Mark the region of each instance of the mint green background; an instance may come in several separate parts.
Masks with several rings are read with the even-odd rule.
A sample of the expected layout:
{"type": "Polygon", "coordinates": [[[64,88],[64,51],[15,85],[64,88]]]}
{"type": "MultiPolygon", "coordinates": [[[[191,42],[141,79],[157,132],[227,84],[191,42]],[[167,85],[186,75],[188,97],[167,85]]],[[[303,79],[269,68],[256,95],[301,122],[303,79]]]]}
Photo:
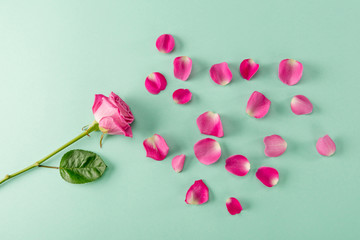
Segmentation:
{"type": "MultiPolygon", "coordinates": [[[[79,148],[94,151],[102,156],[110,168],[99,181],[84,185],[72,185],[63,181],[55,169],[35,169],[0,186],[0,239],[55,239],[229,239],[360,239],[359,146],[359,52],[359,1],[273,1],[74,1],[31,1],[1,0],[0,5],[0,57],[1,147],[0,172],[1,176],[29,165],[80,133],[83,126],[93,121],[91,109],[94,94],[116,92],[130,105],[136,119],[133,125],[134,139],[117,136],[106,136],[103,149],[99,148],[99,132],[75,144],[70,149],[79,148]],[[223,154],[218,162],[210,166],[203,165],[195,159],[192,148],[196,141],[205,137],[199,133],[195,121],[198,115],[209,110],[220,113],[224,126],[225,136],[219,140],[223,154]],[[278,63],[285,58],[295,58],[304,64],[304,73],[300,84],[290,87],[282,84],[277,77],[278,63]],[[162,135],[168,143],[170,150],[168,157],[160,163],[146,157],[141,141],[155,133],[162,135]],[[273,102],[269,113],[264,119],[251,119],[245,112],[247,99],[254,90],[262,92],[273,102]],[[210,190],[210,201],[202,206],[189,206],[184,203],[185,192],[196,179],[204,179],[210,190]],[[281,157],[270,159],[264,156],[262,137],[279,133],[288,143],[288,149],[281,157]],[[247,176],[241,178],[229,174],[224,168],[226,158],[233,154],[243,154],[250,160],[252,169],[247,176]],[[211,65],[227,60],[234,75],[232,83],[224,87],[214,84],[209,77],[208,71],[211,65]],[[193,58],[193,69],[190,79],[185,83],[172,76],[172,59],[183,54],[193,58]],[[145,90],[144,80],[152,71],[161,71],[169,81],[166,90],[157,95],[151,95],[145,90]],[[280,184],[270,189],[265,187],[255,177],[255,170],[261,166],[275,166],[280,172],[280,184]],[[314,103],[314,113],[308,116],[296,116],[289,110],[290,99],[297,94],[304,94],[314,103]],[[330,158],[320,156],[315,149],[316,139],[328,133],[336,141],[337,153],[330,158]],[[238,73],[239,63],[250,56],[260,64],[260,70],[250,82],[243,80],[238,73]],[[164,33],[174,34],[177,49],[170,54],[160,54],[155,47],[155,38],[164,33]],[[188,87],[194,94],[190,104],[182,106],[174,104],[171,97],[174,90],[188,87]],[[238,197],[245,209],[240,215],[230,216],[225,207],[227,197],[238,197]],[[171,158],[182,153],[187,155],[184,171],[177,175],[171,168],[171,158]]],[[[58,166],[61,155],[57,155],[46,164],[58,166]]]]}

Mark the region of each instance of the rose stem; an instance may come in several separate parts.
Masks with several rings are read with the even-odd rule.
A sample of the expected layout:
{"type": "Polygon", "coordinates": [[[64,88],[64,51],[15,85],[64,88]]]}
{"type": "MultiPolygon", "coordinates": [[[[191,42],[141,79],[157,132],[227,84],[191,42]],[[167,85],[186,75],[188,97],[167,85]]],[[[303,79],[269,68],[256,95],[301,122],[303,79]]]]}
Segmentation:
{"type": "Polygon", "coordinates": [[[42,165],[38,165],[38,167],[48,168],[55,169],[61,169],[59,167],[51,166],[42,165]]]}
{"type": "Polygon", "coordinates": [[[90,133],[94,131],[100,130],[97,122],[94,122],[88,129],[79,135],[62,146],[55,150],[51,153],[38,161],[27,167],[23,169],[12,174],[8,174],[0,181],[0,185],[1,184],[10,179],[27,171],[31,169],[39,166],[39,165],[47,160],[62,150],[79,140],[90,133]]]}

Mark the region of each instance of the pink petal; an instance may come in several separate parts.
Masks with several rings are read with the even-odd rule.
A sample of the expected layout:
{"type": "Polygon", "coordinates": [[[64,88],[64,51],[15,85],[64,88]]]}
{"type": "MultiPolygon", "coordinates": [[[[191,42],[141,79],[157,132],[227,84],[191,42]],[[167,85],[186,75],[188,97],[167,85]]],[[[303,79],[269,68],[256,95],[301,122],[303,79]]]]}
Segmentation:
{"type": "Polygon", "coordinates": [[[208,138],[198,141],[194,146],[194,151],[195,155],[200,162],[206,165],[209,165],[215,163],[220,158],[221,154],[221,148],[219,143],[213,139],[209,138],[208,138]]]}
{"type": "Polygon", "coordinates": [[[103,101],[103,99],[107,99],[107,97],[101,94],[97,94],[96,93],[95,98],[92,109],[95,119],[95,120],[99,121],[100,120],[102,116],[98,113],[97,113],[99,109],[102,105],[103,101]],[[96,115],[97,114],[99,115],[96,115]]]}
{"type": "Polygon", "coordinates": [[[313,105],[312,104],[307,97],[306,97],[302,95],[297,95],[293,97],[291,101],[291,109],[294,114],[298,115],[309,114],[311,113],[313,109],[313,105]]]}
{"type": "Polygon", "coordinates": [[[186,155],[182,154],[180,155],[175,156],[172,160],[172,166],[175,171],[176,172],[178,173],[182,171],[183,169],[184,164],[186,155]]]}
{"type": "Polygon", "coordinates": [[[324,156],[331,156],[334,154],[336,150],[336,146],[333,140],[327,135],[326,135],[323,137],[319,138],[316,144],[316,148],[319,153],[320,154],[324,156]]]}
{"type": "Polygon", "coordinates": [[[214,64],[210,69],[210,76],[214,82],[220,85],[226,85],[231,82],[232,78],[232,74],[226,62],[222,62],[224,63],[214,64]]]}
{"type": "Polygon", "coordinates": [[[167,82],[165,78],[162,74],[158,72],[154,72],[147,76],[147,77],[145,81],[145,86],[148,91],[152,94],[157,94],[161,91],[165,89],[167,85],[167,82]]]}
{"type": "Polygon", "coordinates": [[[279,180],[279,176],[278,172],[275,168],[267,167],[260,167],[257,171],[256,173],[256,177],[266,186],[268,187],[272,187],[277,184],[279,180]]]}
{"type": "Polygon", "coordinates": [[[270,108],[271,102],[270,100],[265,97],[262,93],[255,91],[254,91],[250,97],[247,103],[246,111],[248,114],[249,115],[255,118],[261,118],[265,116],[268,112],[270,108]]]}
{"type": "Polygon", "coordinates": [[[118,113],[117,113],[112,116],[107,116],[102,118],[99,122],[99,129],[104,133],[112,135],[123,135],[128,137],[132,137],[132,131],[130,125],[125,122],[118,113]]]}
{"type": "Polygon", "coordinates": [[[286,142],[281,136],[277,135],[273,135],[269,136],[266,136],[263,141],[264,141],[265,146],[265,150],[264,151],[266,156],[271,157],[277,157],[283,154],[287,148],[287,144],[286,142]]]}
{"type": "Polygon", "coordinates": [[[211,135],[218,137],[223,137],[224,134],[223,131],[222,123],[219,114],[209,111],[202,114],[197,118],[196,122],[199,129],[202,134],[211,135]]]}
{"type": "Polygon", "coordinates": [[[230,214],[233,215],[239,214],[242,210],[242,207],[240,203],[236,198],[230,197],[231,198],[227,199],[226,204],[227,209],[230,214]]]}
{"type": "Polygon", "coordinates": [[[250,168],[250,164],[248,160],[245,156],[239,155],[234,155],[226,159],[226,162],[225,169],[229,172],[235,175],[240,176],[244,176],[249,172],[250,168]]]}
{"type": "Polygon", "coordinates": [[[174,59],[173,66],[174,64],[174,74],[175,78],[185,81],[187,80],[191,72],[192,68],[192,59],[186,56],[182,56],[174,59]]]}
{"type": "Polygon", "coordinates": [[[126,102],[121,99],[118,95],[112,92],[111,93],[109,97],[110,102],[111,102],[118,107],[121,115],[128,124],[131,124],[134,120],[133,114],[132,113],[129,107],[126,103],[126,102]]]}
{"type": "Polygon", "coordinates": [[[109,98],[101,94],[96,94],[95,97],[94,105],[93,105],[92,109],[94,116],[95,119],[98,123],[103,117],[110,116],[111,116],[119,112],[118,108],[113,104],[109,101],[109,98]]]}
{"type": "Polygon", "coordinates": [[[293,59],[285,59],[280,62],[279,67],[279,78],[283,83],[288,85],[291,86],[297,84],[300,80],[302,76],[303,68],[303,67],[301,63],[293,59]]]}
{"type": "Polygon", "coordinates": [[[152,158],[159,161],[164,159],[167,155],[169,150],[169,148],[164,138],[157,134],[154,134],[153,136],[144,140],[143,145],[146,151],[146,157],[152,158]]]}
{"type": "Polygon", "coordinates": [[[168,53],[172,51],[175,45],[175,41],[172,35],[168,34],[164,34],[159,37],[158,38],[156,42],[156,46],[158,50],[159,51],[163,53],[168,53]]]}
{"type": "Polygon", "coordinates": [[[184,104],[188,103],[191,99],[192,97],[192,93],[188,90],[190,89],[177,89],[173,94],[173,99],[175,103],[180,104],[184,104]]]}
{"type": "Polygon", "coordinates": [[[209,192],[208,188],[204,183],[202,180],[197,180],[189,189],[186,194],[186,198],[185,201],[187,204],[196,205],[202,204],[207,202],[209,198],[209,192]]]}
{"type": "Polygon", "coordinates": [[[259,64],[257,64],[251,59],[246,59],[242,61],[240,65],[240,73],[244,79],[249,80],[251,79],[253,75],[257,72],[259,68],[259,64]]]}

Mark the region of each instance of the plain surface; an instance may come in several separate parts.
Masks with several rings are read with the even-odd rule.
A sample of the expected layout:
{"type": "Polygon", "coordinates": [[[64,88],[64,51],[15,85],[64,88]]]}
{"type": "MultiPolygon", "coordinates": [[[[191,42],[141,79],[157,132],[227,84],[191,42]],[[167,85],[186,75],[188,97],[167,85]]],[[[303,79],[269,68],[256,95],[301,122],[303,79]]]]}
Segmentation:
{"type": "MultiPolygon", "coordinates": [[[[0,176],[11,173],[34,162],[81,132],[83,126],[94,121],[91,110],[94,94],[116,92],[129,104],[136,118],[133,128],[134,139],[117,136],[105,137],[103,149],[99,148],[99,132],[71,146],[68,150],[79,148],[93,151],[101,155],[109,167],[103,178],[96,182],[84,185],[71,185],[62,180],[56,169],[35,169],[0,186],[0,239],[53,239],[254,239],[360,239],[359,200],[359,98],[359,1],[212,1],[49,1],[28,1],[2,0],[0,4],[0,67],[1,95],[0,176]],[[196,160],[192,150],[195,142],[205,137],[199,133],[195,121],[197,116],[208,110],[220,113],[223,123],[225,136],[218,140],[222,148],[222,158],[215,164],[206,167],[196,160]],[[278,63],[284,58],[295,58],[304,64],[304,74],[299,84],[290,87],[281,83],[277,76],[278,63]],[[162,163],[146,158],[141,141],[155,133],[162,135],[171,149],[168,156],[162,163]],[[251,119],[245,112],[247,99],[255,89],[263,93],[273,102],[269,114],[263,119],[251,119]],[[210,201],[202,206],[188,206],[184,201],[186,191],[196,179],[204,179],[210,190],[210,201]],[[239,177],[229,174],[224,168],[226,157],[235,154],[243,154],[251,161],[251,170],[247,176],[239,177]],[[280,157],[271,159],[264,156],[263,136],[279,134],[288,142],[288,150],[280,157]],[[233,73],[233,81],[228,86],[219,86],[212,82],[208,72],[211,64],[227,61],[233,73]],[[193,59],[193,70],[188,82],[183,82],[173,77],[172,62],[175,57],[185,55],[193,59]],[[144,86],[145,77],[153,71],[163,72],[168,81],[167,89],[158,95],[149,95],[144,86]],[[255,178],[255,170],[261,166],[274,166],[280,171],[280,181],[276,187],[268,189],[255,178]],[[307,96],[314,104],[314,113],[307,116],[295,116],[290,109],[290,99],[298,93],[307,96]],[[336,141],[337,153],[330,158],[320,156],[315,149],[316,140],[327,133],[336,141]],[[240,61],[250,57],[260,64],[260,69],[250,82],[241,78],[238,69],[240,61]],[[175,37],[176,49],[170,54],[159,53],[155,47],[156,38],[163,33],[171,33],[175,37]],[[187,105],[176,105],[171,98],[174,89],[189,88],[193,93],[193,100],[187,105]],[[226,211],[225,202],[228,197],[237,197],[245,209],[240,215],[232,216],[226,211]],[[171,159],[178,154],[187,154],[184,171],[178,175],[171,169],[171,159]]],[[[61,154],[48,161],[48,165],[58,165],[61,154]]]]}

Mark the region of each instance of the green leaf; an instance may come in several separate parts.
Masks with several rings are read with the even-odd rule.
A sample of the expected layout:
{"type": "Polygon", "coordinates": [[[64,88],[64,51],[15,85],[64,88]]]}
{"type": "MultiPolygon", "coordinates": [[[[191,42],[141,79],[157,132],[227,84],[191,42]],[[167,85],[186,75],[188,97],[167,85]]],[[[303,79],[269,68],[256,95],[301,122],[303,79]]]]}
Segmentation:
{"type": "Polygon", "coordinates": [[[91,182],[96,180],[102,176],[105,171],[107,166],[100,157],[100,156],[95,153],[89,151],[81,150],[72,150],[63,155],[60,164],[60,169],[59,169],[61,177],[66,181],[70,183],[77,184],[81,184],[91,182]]]}

